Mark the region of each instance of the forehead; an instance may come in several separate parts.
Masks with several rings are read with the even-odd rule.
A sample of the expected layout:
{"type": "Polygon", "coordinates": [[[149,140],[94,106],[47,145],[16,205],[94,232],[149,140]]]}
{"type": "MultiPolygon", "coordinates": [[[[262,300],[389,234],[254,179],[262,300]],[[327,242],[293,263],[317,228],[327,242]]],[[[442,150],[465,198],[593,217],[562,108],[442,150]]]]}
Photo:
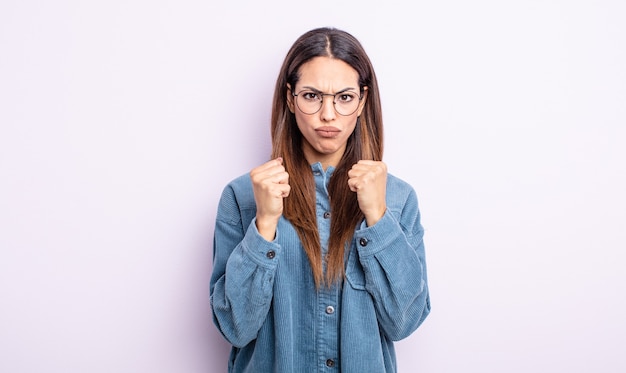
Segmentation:
{"type": "Polygon", "coordinates": [[[296,87],[311,87],[326,91],[330,91],[348,88],[353,88],[358,89],[359,76],[357,71],[349,65],[343,61],[338,59],[327,57],[315,57],[301,66],[299,70],[300,77],[296,87]]]}

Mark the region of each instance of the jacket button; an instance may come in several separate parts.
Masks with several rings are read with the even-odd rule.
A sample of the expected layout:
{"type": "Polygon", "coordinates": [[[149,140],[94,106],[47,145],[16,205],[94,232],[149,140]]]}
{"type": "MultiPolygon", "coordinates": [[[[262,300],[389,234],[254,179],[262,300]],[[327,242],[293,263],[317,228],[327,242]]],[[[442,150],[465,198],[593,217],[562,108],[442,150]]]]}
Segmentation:
{"type": "Polygon", "coordinates": [[[333,314],[335,310],[333,306],[327,306],[326,309],[326,313],[329,314],[333,314]]]}
{"type": "Polygon", "coordinates": [[[369,241],[365,238],[361,238],[359,241],[359,244],[364,247],[367,246],[368,242],[369,241]]]}
{"type": "Polygon", "coordinates": [[[334,367],[335,363],[333,359],[327,359],[326,362],[326,366],[329,367],[334,367]]]}
{"type": "Polygon", "coordinates": [[[270,259],[273,259],[275,256],[275,252],[274,250],[270,250],[266,253],[266,257],[270,259]]]}
{"type": "Polygon", "coordinates": [[[330,212],[324,212],[323,217],[325,218],[323,219],[327,219],[330,218],[331,214],[330,212]]]}

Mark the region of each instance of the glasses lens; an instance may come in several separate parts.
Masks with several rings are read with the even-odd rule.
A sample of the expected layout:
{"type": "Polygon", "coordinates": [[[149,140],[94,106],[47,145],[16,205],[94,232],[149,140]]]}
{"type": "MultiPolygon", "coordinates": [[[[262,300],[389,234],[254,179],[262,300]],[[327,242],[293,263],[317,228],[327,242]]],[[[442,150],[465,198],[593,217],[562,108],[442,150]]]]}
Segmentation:
{"type": "MultiPolygon", "coordinates": [[[[296,104],[301,111],[306,114],[315,114],[321,109],[323,102],[323,97],[328,95],[313,91],[302,91],[295,95],[296,104]]],[[[333,99],[334,107],[338,114],[345,116],[353,114],[358,108],[360,98],[358,94],[354,92],[342,92],[334,95],[333,99]]]]}
{"type": "Polygon", "coordinates": [[[359,97],[356,93],[352,92],[343,92],[335,95],[334,100],[334,104],[336,111],[340,114],[345,116],[353,114],[357,110],[359,102],[359,97]]]}
{"type": "Polygon", "coordinates": [[[303,113],[308,114],[313,114],[317,112],[321,108],[322,104],[322,100],[323,96],[319,93],[311,91],[302,91],[295,96],[297,106],[303,113]]]}

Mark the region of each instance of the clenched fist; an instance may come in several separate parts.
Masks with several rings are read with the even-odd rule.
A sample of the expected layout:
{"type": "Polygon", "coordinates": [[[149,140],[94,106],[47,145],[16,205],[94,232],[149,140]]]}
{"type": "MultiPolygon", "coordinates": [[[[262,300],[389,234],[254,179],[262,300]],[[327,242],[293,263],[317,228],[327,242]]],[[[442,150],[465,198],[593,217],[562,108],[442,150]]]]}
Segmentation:
{"type": "Polygon", "coordinates": [[[387,166],[381,161],[361,160],[351,168],[348,174],[348,184],[351,190],[357,193],[357,199],[359,206],[365,217],[368,226],[374,225],[384,214],[386,210],[386,194],[387,166]]]}
{"type": "Polygon", "coordinates": [[[271,241],[275,238],[276,228],[283,211],[283,198],[287,197],[290,193],[289,176],[284,167],[282,158],[276,158],[260,166],[253,169],[250,173],[257,210],[256,217],[256,225],[259,232],[266,240],[271,241]]]}

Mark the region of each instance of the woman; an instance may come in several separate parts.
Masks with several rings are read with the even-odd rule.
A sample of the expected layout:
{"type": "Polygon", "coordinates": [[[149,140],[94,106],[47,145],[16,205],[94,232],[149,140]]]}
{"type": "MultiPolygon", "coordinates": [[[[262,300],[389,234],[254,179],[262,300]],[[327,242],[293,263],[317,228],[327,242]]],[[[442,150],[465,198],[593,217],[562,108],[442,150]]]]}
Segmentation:
{"type": "Polygon", "coordinates": [[[408,336],[421,324],[430,311],[420,216],[415,192],[408,184],[391,175],[382,161],[382,117],[377,81],[370,61],[359,42],[346,32],[329,27],[308,31],[298,39],[287,54],[276,83],[271,121],[272,159],[233,181],[225,188],[218,207],[214,243],[214,264],[210,290],[214,321],[223,335],[233,346],[229,362],[229,372],[397,372],[393,342],[408,336]]]}

